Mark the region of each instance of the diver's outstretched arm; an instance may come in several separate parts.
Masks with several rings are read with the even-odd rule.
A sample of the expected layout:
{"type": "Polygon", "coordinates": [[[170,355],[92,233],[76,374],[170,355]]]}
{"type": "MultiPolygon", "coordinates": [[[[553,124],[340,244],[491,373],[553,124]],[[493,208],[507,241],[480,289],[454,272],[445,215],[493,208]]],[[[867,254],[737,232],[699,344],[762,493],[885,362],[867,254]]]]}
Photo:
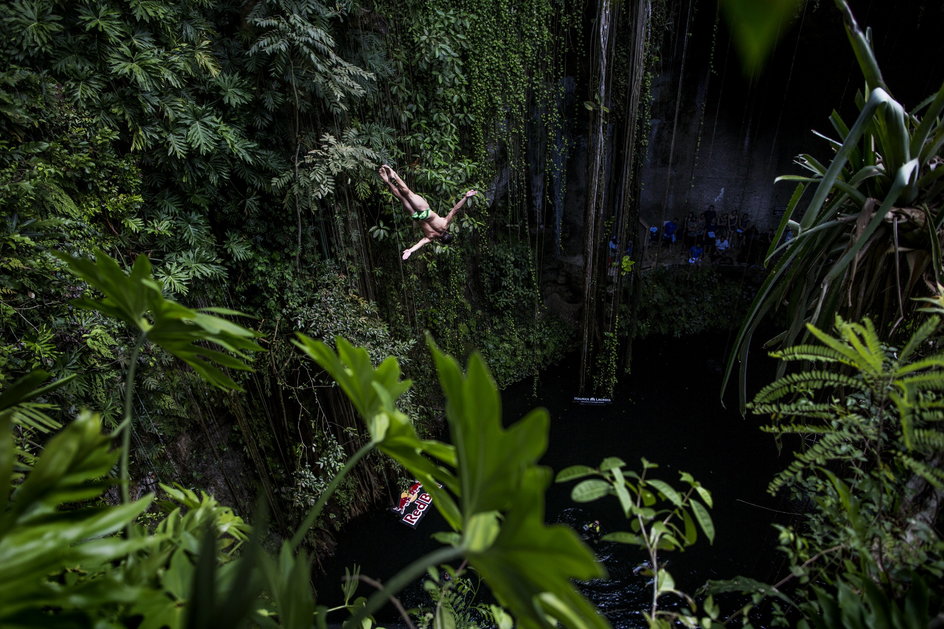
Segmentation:
{"type": "Polygon", "coordinates": [[[465,203],[468,198],[477,194],[477,191],[473,189],[466,192],[463,196],[449,212],[444,218],[447,226],[451,223],[455,215],[459,210],[465,203]]]}
{"type": "Polygon", "coordinates": [[[412,254],[419,249],[433,240],[428,237],[422,237],[416,244],[409,248],[404,250],[402,254],[402,260],[407,260],[412,254]]]}

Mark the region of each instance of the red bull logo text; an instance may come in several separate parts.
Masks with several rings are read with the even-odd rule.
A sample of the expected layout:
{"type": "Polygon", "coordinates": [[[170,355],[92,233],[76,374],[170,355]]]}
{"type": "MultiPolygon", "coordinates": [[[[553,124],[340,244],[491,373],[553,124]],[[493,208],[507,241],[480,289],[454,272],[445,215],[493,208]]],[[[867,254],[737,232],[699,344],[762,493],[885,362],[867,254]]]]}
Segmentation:
{"type": "Polygon", "coordinates": [[[392,509],[392,511],[401,515],[401,522],[415,528],[419,522],[429,509],[432,502],[432,497],[427,493],[421,491],[422,485],[418,482],[414,482],[406,491],[402,492],[397,506],[392,509]]]}

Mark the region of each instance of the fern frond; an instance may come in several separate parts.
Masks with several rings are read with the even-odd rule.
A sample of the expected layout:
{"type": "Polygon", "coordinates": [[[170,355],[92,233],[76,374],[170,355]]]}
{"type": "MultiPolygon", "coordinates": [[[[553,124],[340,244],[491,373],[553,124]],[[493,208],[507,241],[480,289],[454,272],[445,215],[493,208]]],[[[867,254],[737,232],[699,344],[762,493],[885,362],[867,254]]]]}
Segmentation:
{"type": "Polygon", "coordinates": [[[868,390],[867,386],[861,379],[843,374],[821,370],[811,370],[787,375],[762,388],[755,396],[753,404],[771,403],[790,394],[803,394],[831,387],[847,387],[864,392],[868,390]]]}
{"type": "Polygon", "coordinates": [[[837,327],[843,339],[855,352],[859,359],[858,367],[862,371],[874,375],[881,373],[885,356],[881,344],[869,319],[864,319],[864,324],[852,322],[843,322],[837,316],[837,327]]]}
{"type": "Polygon", "coordinates": [[[937,329],[940,319],[937,315],[930,317],[914,332],[900,352],[899,357],[899,361],[903,363],[907,361],[915,350],[937,329]]]}
{"type": "Polygon", "coordinates": [[[864,341],[868,349],[868,352],[877,359],[876,368],[881,369],[886,352],[884,347],[880,340],[879,335],[871,319],[867,317],[863,320],[864,328],[861,332],[864,341]]]}
{"type": "Polygon", "coordinates": [[[806,361],[837,362],[849,365],[854,365],[845,355],[830,348],[820,345],[802,344],[769,353],[771,356],[783,360],[801,360],[806,361]]]}
{"type": "Polygon", "coordinates": [[[832,427],[828,426],[815,426],[807,424],[798,424],[792,423],[790,424],[774,424],[764,425],[759,428],[763,432],[773,434],[823,434],[833,431],[832,427]]]}
{"type": "Polygon", "coordinates": [[[915,416],[923,422],[937,422],[944,419],[944,400],[939,399],[925,400],[923,395],[919,400],[914,409],[915,416]]]}
{"type": "Polygon", "coordinates": [[[904,378],[897,379],[895,383],[900,390],[907,391],[913,395],[925,391],[935,391],[944,390],[944,371],[934,371],[930,372],[924,372],[904,378]]]}
{"type": "Polygon", "coordinates": [[[795,455],[795,460],[784,470],[776,475],[768,486],[768,493],[775,494],[782,487],[802,478],[806,472],[818,468],[826,467],[830,463],[838,461],[862,461],[865,457],[864,451],[855,444],[863,437],[844,431],[826,433],[808,449],[795,455]]]}
{"type": "Polygon", "coordinates": [[[944,452],[944,432],[935,430],[921,429],[917,429],[913,431],[914,444],[915,448],[925,451],[940,452],[944,452]]]}
{"type": "Polygon", "coordinates": [[[747,406],[754,414],[769,415],[775,418],[784,416],[793,417],[802,417],[822,419],[829,419],[836,416],[837,410],[834,404],[828,403],[817,403],[805,398],[793,402],[764,404],[751,404],[747,406]]]}
{"type": "MultiPolygon", "coordinates": [[[[855,347],[851,346],[847,341],[840,340],[821,330],[812,324],[807,323],[807,328],[813,336],[820,340],[824,345],[831,348],[845,358],[844,362],[859,369],[860,371],[871,372],[871,358],[860,354],[855,347]]],[[[849,334],[848,325],[841,318],[837,316],[836,321],[836,326],[842,335],[849,334]]]]}
{"type": "Polygon", "coordinates": [[[912,363],[900,366],[895,372],[895,377],[900,377],[912,373],[926,369],[944,369],[944,354],[937,354],[912,363]]]}
{"type": "Polygon", "coordinates": [[[782,488],[797,481],[804,469],[804,465],[799,460],[794,460],[788,467],[775,475],[768,485],[767,492],[772,495],[776,495],[782,488]]]}
{"type": "Polygon", "coordinates": [[[944,488],[944,471],[923,461],[921,461],[905,453],[898,452],[896,458],[903,466],[909,469],[915,474],[923,478],[929,483],[938,489],[944,488]]]}

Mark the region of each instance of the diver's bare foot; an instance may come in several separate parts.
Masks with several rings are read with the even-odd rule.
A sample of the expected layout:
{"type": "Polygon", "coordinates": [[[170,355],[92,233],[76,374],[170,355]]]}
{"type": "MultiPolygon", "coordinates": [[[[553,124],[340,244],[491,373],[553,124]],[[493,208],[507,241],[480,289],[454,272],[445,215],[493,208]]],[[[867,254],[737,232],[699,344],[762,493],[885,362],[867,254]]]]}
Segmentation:
{"type": "Polygon", "coordinates": [[[407,187],[405,183],[395,171],[388,165],[383,165],[387,170],[392,183],[402,190],[407,190],[407,187]]]}

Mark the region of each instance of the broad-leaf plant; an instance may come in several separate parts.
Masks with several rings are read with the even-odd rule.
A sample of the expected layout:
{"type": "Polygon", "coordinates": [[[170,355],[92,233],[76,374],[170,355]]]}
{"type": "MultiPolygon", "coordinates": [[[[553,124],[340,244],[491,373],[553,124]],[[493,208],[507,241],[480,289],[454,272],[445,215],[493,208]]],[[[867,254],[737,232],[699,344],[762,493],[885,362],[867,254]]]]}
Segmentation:
{"type": "MultiPolygon", "coordinates": [[[[127,449],[133,409],[135,355],[128,368],[125,419],[112,434],[105,433],[98,415],[85,411],[42,445],[28,443],[30,435],[59,427],[41,401],[47,375],[35,372],[0,393],[0,591],[0,625],[58,627],[92,624],[103,627],[184,627],[253,626],[304,628],[325,624],[328,612],[345,608],[353,612],[346,626],[370,626],[370,617],[398,590],[433,567],[462,558],[479,573],[520,627],[609,627],[607,622],[570,581],[602,576],[605,572],[571,528],[544,525],[544,492],[551,480],[551,470],[536,464],[548,444],[548,414],[539,408],[507,429],[503,428],[497,388],[481,357],[473,355],[465,372],[429,340],[442,387],[453,444],[419,438],[409,417],[397,409],[396,401],[409,387],[393,357],[374,368],[366,351],[336,338],[336,351],[299,333],[297,344],[335,378],[363,419],[370,438],[341,471],[293,535],[274,552],[261,548],[265,510],[256,513],[256,529],[205,493],[163,485],[159,513],[148,512],[155,499],[151,492],[131,501],[127,449]],[[452,532],[439,534],[443,547],[411,564],[368,599],[356,598],[357,573],[347,575],[343,602],[332,609],[320,604],[309,584],[313,561],[301,544],[337,484],[361,457],[375,448],[396,459],[432,493],[452,532]],[[114,505],[104,494],[116,482],[122,486],[122,502],[114,505]],[[121,458],[117,481],[111,472],[121,458]]],[[[138,337],[137,350],[149,341],[184,361],[210,383],[225,389],[239,388],[225,368],[247,369],[257,334],[216,314],[238,314],[222,309],[191,310],[164,297],[146,258],[140,257],[128,273],[101,253],[94,261],[63,256],[70,269],[103,297],[82,299],[77,303],[123,321],[138,337]]],[[[508,625],[506,614],[496,607],[493,616],[508,625]]]]}
{"type": "Polygon", "coordinates": [[[785,307],[788,327],[769,342],[783,348],[808,337],[806,322],[821,327],[829,326],[837,313],[852,321],[868,315],[882,332],[893,330],[915,309],[911,297],[933,294],[941,269],[941,231],[944,220],[944,172],[942,154],[944,143],[944,85],[909,112],[893,95],[880,70],[871,42],[871,32],[860,28],[844,0],[834,0],[845,21],[845,29],[864,78],[864,91],[857,96],[858,116],[850,126],[836,111],[829,117],[835,136],[818,135],[827,141],[834,157],[826,164],[806,153],[795,160],[807,173],[781,176],[778,180],[798,182],[766,255],[769,271],[739,331],[729,359],[725,377],[726,385],[736,362],[740,362],[741,406],[746,402],[745,381],[748,351],[754,333],[766,315],[785,307]]]}

